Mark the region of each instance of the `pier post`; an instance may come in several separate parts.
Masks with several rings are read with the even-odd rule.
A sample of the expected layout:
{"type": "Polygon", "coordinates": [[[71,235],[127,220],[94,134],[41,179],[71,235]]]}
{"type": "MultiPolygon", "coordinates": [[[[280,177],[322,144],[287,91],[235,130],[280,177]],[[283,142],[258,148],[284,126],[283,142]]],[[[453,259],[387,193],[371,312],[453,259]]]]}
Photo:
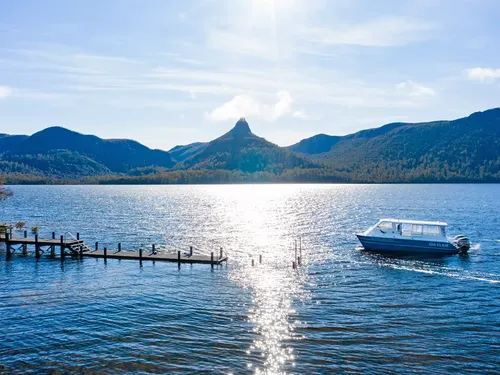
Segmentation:
{"type": "Polygon", "coordinates": [[[214,254],[215,253],[211,252],[211,265],[212,269],[214,265],[214,254]]]}
{"type": "Polygon", "coordinates": [[[259,263],[262,264],[262,254],[260,254],[259,257],[259,263]]]}
{"type": "Polygon", "coordinates": [[[253,268],[254,266],[254,260],[252,257],[251,264],[253,268]]]}
{"type": "Polygon", "coordinates": [[[181,251],[178,251],[178,265],[180,268],[181,262],[181,251]]]}
{"type": "Polygon", "coordinates": [[[97,252],[98,248],[98,242],[95,242],[95,249],[97,252]]]}
{"type": "Polygon", "coordinates": [[[64,245],[64,238],[62,234],[60,237],[60,254],[61,260],[63,260],[65,256],[64,245]]]}
{"type": "Polygon", "coordinates": [[[27,230],[24,230],[24,238],[27,238],[27,230]]]}
{"type": "Polygon", "coordinates": [[[5,234],[6,251],[6,256],[9,257],[11,256],[11,251],[9,238],[9,234],[7,231],[5,234]]]}
{"type": "Polygon", "coordinates": [[[107,247],[104,247],[104,251],[103,252],[105,261],[107,258],[107,247]]]}
{"type": "Polygon", "coordinates": [[[38,234],[35,234],[35,250],[36,258],[40,258],[40,248],[38,240],[38,234]]]}
{"type": "Polygon", "coordinates": [[[77,231],[76,236],[77,240],[80,240],[80,233],[78,232],[77,231]]]}
{"type": "Polygon", "coordinates": [[[55,245],[51,245],[50,248],[50,253],[51,257],[55,257],[55,245]]]}
{"type": "Polygon", "coordinates": [[[140,248],[139,251],[139,259],[142,264],[142,248],[140,248]]]}
{"type": "Polygon", "coordinates": [[[53,230],[52,235],[52,239],[55,239],[55,233],[53,230]]]}
{"type": "Polygon", "coordinates": [[[296,263],[294,260],[292,263],[292,268],[295,269],[296,269],[296,263]]]}
{"type": "Polygon", "coordinates": [[[297,259],[297,262],[298,266],[301,266],[301,257],[300,255],[297,259]]]}
{"type": "MultiPolygon", "coordinates": [[[[301,261],[302,259],[302,250],[301,241],[301,237],[299,237],[299,255],[301,261]]],[[[299,264],[300,266],[300,263],[299,264]]]]}
{"type": "Polygon", "coordinates": [[[222,259],[223,257],[223,249],[221,246],[220,251],[219,259],[222,259]]]}
{"type": "Polygon", "coordinates": [[[122,251],[121,250],[121,243],[118,243],[118,252],[122,251]]]}
{"type": "Polygon", "coordinates": [[[152,252],[153,256],[155,253],[156,255],[155,244],[152,244],[152,252]]]}
{"type": "Polygon", "coordinates": [[[295,251],[295,255],[294,260],[297,260],[297,241],[296,238],[294,243],[295,251]]]}
{"type": "Polygon", "coordinates": [[[193,254],[193,246],[190,246],[190,253],[189,253],[191,257],[193,254]]]}

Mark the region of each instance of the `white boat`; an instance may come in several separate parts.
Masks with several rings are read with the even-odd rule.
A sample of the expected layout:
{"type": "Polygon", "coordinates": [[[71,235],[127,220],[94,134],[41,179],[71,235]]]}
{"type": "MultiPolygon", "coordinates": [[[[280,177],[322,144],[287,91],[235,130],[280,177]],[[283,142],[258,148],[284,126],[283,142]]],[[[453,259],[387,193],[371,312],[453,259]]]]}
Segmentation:
{"type": "Polygon", "coordinates": [[[361,234],[357,234],[358,238],[365,250],[381,252],[418,253],[445,254],[449,254],[466,253],[470,248],[471,243],[469,239],[462,235],[458,235],[452,238],[447,238],[446,233],[447,223],[442,222],[407,220],[389,219],[381,219],[373,226],[361,234]]]}

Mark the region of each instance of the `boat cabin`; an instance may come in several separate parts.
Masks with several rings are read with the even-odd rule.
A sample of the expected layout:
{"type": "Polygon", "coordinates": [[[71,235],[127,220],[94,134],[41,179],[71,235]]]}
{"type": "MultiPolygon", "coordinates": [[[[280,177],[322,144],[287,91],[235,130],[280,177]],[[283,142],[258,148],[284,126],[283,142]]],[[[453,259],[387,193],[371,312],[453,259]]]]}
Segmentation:
{"type": "Polygon", "coordinates": [[[438,238],[446,238],[446,229],[447,223],[443,222],[418,221],[410,220],[382,219],[364,233],[365,236],[390,237],[420,237],[432,239],[438,238]]]}

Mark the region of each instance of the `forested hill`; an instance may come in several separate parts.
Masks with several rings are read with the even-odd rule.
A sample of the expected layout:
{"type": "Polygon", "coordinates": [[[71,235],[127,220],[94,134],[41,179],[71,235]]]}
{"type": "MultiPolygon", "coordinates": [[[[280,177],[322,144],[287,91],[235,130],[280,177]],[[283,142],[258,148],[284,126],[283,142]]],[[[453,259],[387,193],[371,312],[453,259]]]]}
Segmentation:
{"type": "Polygon", "coordinates": [[[330,168],[351,176],[352,180],[371,182],[432,181],[500,181],[500,107],[482,112],[475,113],[467,117],[451,121],[439,121],[424,123],[393,123],[374,129],[365,130],[343,137],[319,135],[306,139],[288,148],[300,152],[316,161],[320,161],[330,168]]]}
{"type": "Polygon", "coordinates": [[[117,173],[127,173],[136,168],[155,166],[169,168],[175,164],[169,153],[159,150],[152,150],[134,140],[118,139],[111,139],[107,140],[91,135],[85,135],[60,127],[51,127],[29,136],[12,136],[6,135],[0,136],[0,150],[1,154],[0,167],[4,172],[33,174],[41,176],[64,178],[76,178],[84,176],[90,176],[107,175],[117,173]]]}
{"type": "Polygon", "coordinates": [[[290,147],[280,147],[254,134],[246,120],[241,118],[230,131],[208,143],[196,143],[175,147],[169,152],[151,149],[132,140],[105,140],[92,135],[84,135],[59,127],[51,127],[29,136],[0,134],[0,171],[9,183],[209,183],[250,182],[367,182],[500,182],[500,108],[472,114],[459,120],[422,123],[394,123],[344,136],[332,136],[321,134],[304,140],[290,147]]]}

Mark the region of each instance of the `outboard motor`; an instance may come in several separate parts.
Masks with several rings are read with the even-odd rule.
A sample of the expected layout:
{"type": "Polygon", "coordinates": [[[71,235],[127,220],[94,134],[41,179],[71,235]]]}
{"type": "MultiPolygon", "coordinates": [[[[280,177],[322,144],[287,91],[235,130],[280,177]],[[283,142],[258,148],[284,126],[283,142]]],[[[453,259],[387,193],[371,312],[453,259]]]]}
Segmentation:
{"type": "Polygon", "coordinates": [[[465,253],[470,249],[471,245],[469,238],[463,235],[457,235],[453,240],[454,245],[461,253],[465,253]]]}

